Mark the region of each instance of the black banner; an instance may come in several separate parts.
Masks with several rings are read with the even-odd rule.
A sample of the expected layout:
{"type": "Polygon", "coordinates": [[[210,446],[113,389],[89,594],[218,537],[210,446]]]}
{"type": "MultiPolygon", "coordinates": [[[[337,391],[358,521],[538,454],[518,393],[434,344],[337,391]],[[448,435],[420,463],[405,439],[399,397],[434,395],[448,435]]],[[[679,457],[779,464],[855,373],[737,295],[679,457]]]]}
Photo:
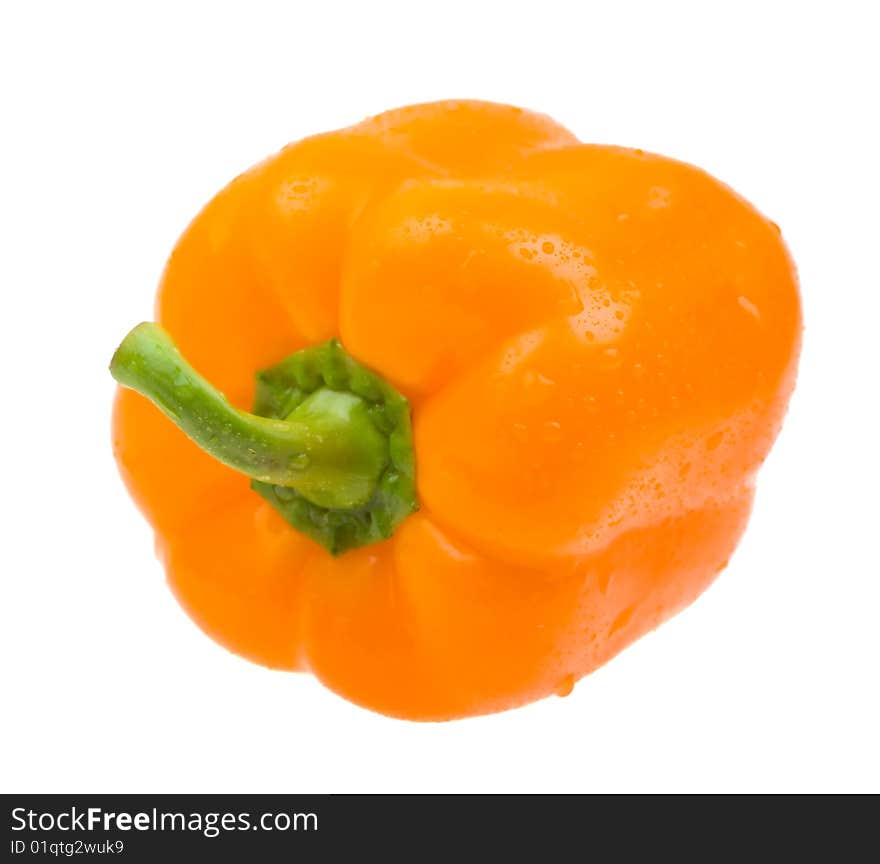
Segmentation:
{"type": "Polygon", "coordinates": [[[472,860],[475,847],[492,850],[490,860],[535,849],[535,860],[578,860],[609,855],[622,860],[661,854],[704,861],[727,857],[764,860],[770,853],[789,859],[798,847],[820,856],[823,849],[835,860],[848,860],[848,852],[872,859],[877,853],[876,839],[863,830],[869,825],[853,807],[837,824],[823,799],[777,802],[773,799],[688,798],[684,800],[589,796],[340,795],[4,795],[5,831],[2,860],[25,862],[66,858],[81,861],[159,862],[161,856],[193,856],[192,860],[281,861],[346,860],[352,853],[411,861],[449,855],[455,860],[472,860]]]}

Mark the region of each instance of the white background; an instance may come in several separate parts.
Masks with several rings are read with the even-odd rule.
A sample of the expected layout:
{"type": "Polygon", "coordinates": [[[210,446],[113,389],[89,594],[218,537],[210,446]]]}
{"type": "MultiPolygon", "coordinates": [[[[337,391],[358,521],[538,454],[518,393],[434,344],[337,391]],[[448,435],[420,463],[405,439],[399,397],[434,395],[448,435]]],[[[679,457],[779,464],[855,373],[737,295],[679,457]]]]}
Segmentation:
{"type": "Polygon", "coordinates": [[[339,791],[880,790],[878,683],[880,592],[878,374],[880,143],[876,128],[879,69],[871,3],[500,3],[78,3],[4,2],[0,14],[0,258],[3,487],[0,758],[3,791],[339,791]],[[735,187],[780,224],[801,270],[806,326],[800,381],[783,434],[762,473],[752,524],[730,567],[701,601],[576,687],[575,693],[496,716],[431,726],[390,720],[351,706],[307,677],[269,672],[228,655],[192,626],[166,589],[148,529],[118,479],[110,450],[109,416],[113,385],[105,367],[118,340],[133,323],[150,316],[157,278],[175,238],[201,205],[231,177],[288,141],[409,102],[467,96],[515,103],[549,113],[585,140],[642,147],[698,163],[735,187]]]}

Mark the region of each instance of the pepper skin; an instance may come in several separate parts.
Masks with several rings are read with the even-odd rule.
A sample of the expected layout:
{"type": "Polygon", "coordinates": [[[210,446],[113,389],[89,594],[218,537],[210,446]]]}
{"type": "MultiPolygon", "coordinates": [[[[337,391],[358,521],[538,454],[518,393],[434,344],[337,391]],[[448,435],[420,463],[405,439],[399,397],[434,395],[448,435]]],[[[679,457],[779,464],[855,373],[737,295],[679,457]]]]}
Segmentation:
{"type": "Polygon", "coordinates": [[[584,144],[548,118],[517,108],[478,102],[441,102],[394,110],[350,128],[300,141],[232,181],[193,221],[172,253],[159,290],[156,317],[195,369],[243,411],[254,405],[255,374],[298,350],[334,339],[410,401],[419,510],[401,521],[389,539],[333,555],[291,526],[243,475],[207,454],[139,393],[120,388],[114,410],[114,451],[127,486],[154,528],[172,589],[195,623],[230,651],[272,668],[311,671],[337,693],[363,706],[398,718],[441,720],[503,710],[571,689],[575,682],[695,599],[726,565],[747,523],[756,475],[780,428],[794,383],[801,336],[800,302],[794,266],[775,226],[730,189],[695,167],[637,150],[584,144]]]}

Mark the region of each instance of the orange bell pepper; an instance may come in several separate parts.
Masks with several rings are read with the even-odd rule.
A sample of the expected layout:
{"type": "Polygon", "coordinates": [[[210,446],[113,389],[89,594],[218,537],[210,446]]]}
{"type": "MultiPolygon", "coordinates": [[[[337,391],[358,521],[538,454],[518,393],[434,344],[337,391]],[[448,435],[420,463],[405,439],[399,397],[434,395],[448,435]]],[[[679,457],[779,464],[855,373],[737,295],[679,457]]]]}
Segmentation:
{"type": "Polygon", "coordinates": [[[776,227],[730,189],[695,167],[637,150],[584,144],[550,119],[518,108],[477,102],[441,102],[391,111],[352,127],[295,143],[234,180],[209,203],[181,237],[162,278],[156,316],[165,331],[143,324],[123,344],[111,368],[131,389],[119,389],[114,412],[114,449],[124,480],[154,528],[172,589],[195,623],[229,650],[271,668],[311,671],[336,692],[375,711],[410,719],[446,719],[502,710],[572,688],[573,683],[695,599],[725,566],[746,525],[758,470],[780,428],[794,381],[802,331],[795,269],[776,227]]]}

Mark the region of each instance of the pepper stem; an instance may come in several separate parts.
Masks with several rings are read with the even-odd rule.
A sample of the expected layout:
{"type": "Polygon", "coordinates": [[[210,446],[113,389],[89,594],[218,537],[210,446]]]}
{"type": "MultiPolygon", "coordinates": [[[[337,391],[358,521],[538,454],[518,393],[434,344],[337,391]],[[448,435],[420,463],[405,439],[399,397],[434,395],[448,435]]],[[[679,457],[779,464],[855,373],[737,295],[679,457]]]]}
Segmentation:
{"type": "Polygon", "coordinates": [[[109,370],[117,381],[149,398],[193,441],[218,460],[253,479],[279,487],[288,487],[319,507],[347,510],[360,507],[370,500],[389,461],[389,443],[370,418],[366,401],[357,395],[323,387],[312,392],[283,419],[260,417],[233,407],[224,396],[187,363],[166,331],[152,323],[141,323],[127,335],[113,357],[109,370]]]}

